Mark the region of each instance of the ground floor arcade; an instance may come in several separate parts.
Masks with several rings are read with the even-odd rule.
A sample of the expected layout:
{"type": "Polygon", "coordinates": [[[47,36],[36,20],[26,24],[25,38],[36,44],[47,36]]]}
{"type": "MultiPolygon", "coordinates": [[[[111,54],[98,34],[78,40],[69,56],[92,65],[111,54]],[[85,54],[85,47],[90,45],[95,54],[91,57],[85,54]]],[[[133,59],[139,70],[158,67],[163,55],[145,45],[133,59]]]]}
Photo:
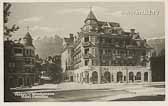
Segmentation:
{"type": "Polygon", "coordinates": [[[139,66],[94,66],[90,67],[83,67],[79,69],[75,70],[74,71],[73,76],[72,74],[68,77],[73,77],[73,81],[83,83],[94,83],[92,84],[101,83],[111,83],[115,82],[124,83],[143,82],[151,82],[151,70],[145,67],[139,66]]]}

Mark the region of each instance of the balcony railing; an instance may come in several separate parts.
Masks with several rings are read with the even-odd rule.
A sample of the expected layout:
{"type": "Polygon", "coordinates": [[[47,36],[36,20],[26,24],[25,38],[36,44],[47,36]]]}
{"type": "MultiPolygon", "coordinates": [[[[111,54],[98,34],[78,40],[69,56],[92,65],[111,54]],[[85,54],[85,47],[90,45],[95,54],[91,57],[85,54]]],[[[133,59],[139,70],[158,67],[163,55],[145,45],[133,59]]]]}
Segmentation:
{"type": "Polygon", "coordinates": [[[90,45],[90,42],[82,42],[82,46],[85,46],[83,47],[88,46],[90,45]]]}
{"type": "Polygon", "coordinates": [[[86,54],[81,55],[84,57],[82,58],[93,58],[94,56],[92,54],[88,53],[86,54]]]}

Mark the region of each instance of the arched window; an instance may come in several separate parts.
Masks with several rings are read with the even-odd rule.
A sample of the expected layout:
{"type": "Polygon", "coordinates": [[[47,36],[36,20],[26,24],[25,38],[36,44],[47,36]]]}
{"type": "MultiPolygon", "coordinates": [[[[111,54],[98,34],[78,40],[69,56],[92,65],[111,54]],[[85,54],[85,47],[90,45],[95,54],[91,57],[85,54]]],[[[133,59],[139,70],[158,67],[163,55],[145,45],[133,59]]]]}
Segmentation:
{"type": "Polygon", "coordinates": [[[129,79],[130,81],[134,81],[134,73],[133,72],[129,72],[129,79]]]}
{"type": "Polygon", "coordinates": [[[141,72],[137,72],[136,76],[136,80],[141,80],[141,72]]]}
{"type": "Polygon", "coordinates": [[[122,82],[123,74],[122,72],[117,72],[117,82],[122,82]]]}
{"type": "Polygon", "coordinates": [[[92,81],[93,83],[97,83],[98,81],[98,74],[95,70],[92,74],[92,81]]]}

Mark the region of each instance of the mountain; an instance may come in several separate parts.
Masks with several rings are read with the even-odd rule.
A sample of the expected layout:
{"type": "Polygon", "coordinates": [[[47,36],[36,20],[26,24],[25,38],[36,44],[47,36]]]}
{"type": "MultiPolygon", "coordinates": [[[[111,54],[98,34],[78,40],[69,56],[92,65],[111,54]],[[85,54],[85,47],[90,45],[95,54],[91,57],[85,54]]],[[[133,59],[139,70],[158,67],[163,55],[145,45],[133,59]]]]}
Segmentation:
{"type": "Polygon", "coordinates": [[[161,52],[165,50],[165,39],[163,38],[159,39],[151,39],[147,41],[149,45],[153,48],[154,48],[155,52],[156,52],[156,56],[158,56],[161,52]]]}
{"type": "Polygon", "coordinates": [[[57,35],[53,36],[55,37],[48,37],[46,36],[42,38],[37,38],[39,39],[34,40],[34,45],[36,49],[35,52],[36,50],[36,54],[38,54],[41,58],[45,58],[49,56],[52,56],[61,54],[62,48],[63,50],[63,44],[62,46],[63,39],[57,35]]]}

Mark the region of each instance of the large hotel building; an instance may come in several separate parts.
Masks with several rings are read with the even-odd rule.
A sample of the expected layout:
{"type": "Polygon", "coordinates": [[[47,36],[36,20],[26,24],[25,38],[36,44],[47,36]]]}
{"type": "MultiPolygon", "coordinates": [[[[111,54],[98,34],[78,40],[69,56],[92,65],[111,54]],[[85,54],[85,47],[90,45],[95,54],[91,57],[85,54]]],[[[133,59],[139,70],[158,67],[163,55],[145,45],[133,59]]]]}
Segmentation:
{"type": "Polygon", "coordinates": [[[84,20],[84,24],[77,36],[70,34],[70,38],[65,38],[63,43],[64,47],[64,52],[63,50],[61,58],[62,63],[62,67],[64,74],[64,79],[67,80],[84,83],[102,83],[123,82],[127,83],[136,82],[150,82],[151,80],[150,60],[152,48],[147,44],[146,40],[141,38],[139,33],[132,29],[128,32],[125,31],[121,28],[119,23],[111,22],[99,21],[95,16],[92,10],[89,11],[88,17],[84,20]]]}

